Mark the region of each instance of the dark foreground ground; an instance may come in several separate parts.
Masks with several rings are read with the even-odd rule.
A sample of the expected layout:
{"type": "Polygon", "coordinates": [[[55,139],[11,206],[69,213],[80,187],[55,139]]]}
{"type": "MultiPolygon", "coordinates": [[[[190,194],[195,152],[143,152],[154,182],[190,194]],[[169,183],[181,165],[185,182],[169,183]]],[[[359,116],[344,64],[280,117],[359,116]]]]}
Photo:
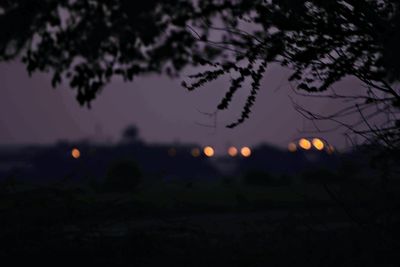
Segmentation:
{"type": "Polygon", "coordinates": [[[101,192],[85,187],[53,185],[2,191],[0,199],[0,261],[6,266],[32,265],[37,262],[61,266],[177,266],[241,266],[245,267],[278,266],[400,266],[399,186],[391,186],[388,191],[382,190],[377,182],[365,182],[325,184],[302,184],[286,186],[249,186],[218,182],[187,183],[179,182],[141,184],[137,191],[123,193],[101,192]]]}

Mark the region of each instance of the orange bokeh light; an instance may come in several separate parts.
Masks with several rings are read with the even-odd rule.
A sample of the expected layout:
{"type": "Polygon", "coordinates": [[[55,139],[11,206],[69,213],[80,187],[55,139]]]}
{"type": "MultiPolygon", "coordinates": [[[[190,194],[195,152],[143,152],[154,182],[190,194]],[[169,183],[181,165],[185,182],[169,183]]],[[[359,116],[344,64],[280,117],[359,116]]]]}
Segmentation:
{"type": "Polygon", "coordinates": [[[175,157],[177,153],[176,149],[174,148],[170,148],[168,151],[168,155],[171,157],[175,157]]]}
{"type": "Polygon", "coordinates": [[[213,157],[215,153],[214,149],[210,146],[206,146],[208,147],[205,147],[203,151],[206,156],[209,157],[213,157]]]}
{"type": "Polygon", "coordinates": [[[329,154],[333,154],[335,152],[335,148],[331,145],[330,144],[327,148],[327,153],[329,154]]]}
{"type": "Polygon", "coordinates": [[[296,144],[292,142],[293,143],[289,143],[288,148],[289,151],[292,152],[296,152],[297,150],[297,145],[296,144]]]}
{"type": "Polygon", "coordinates": [[[248,147],[244,147],[241,149],[241,153],[243,157],[250,157],[251,155],[251,149],[248,147]]]}
{"type": "Polygon", "coordinates": [[[71,154],[74,159],[76,159],[80,158],[81,154],[79,149],[75,148],[73,150],[72,148],[71,154]]]}
{"type": "Polygon", "coordinates": [[[308,140],[304,138],[303,138],[299,140],[299,145],[302,149],[306,150],[310,150],[312,146],[311,142],[308,140]]]}
{"type": "Polygon", "coordinates": [[[194,157],[199,157],[201,153],[199,148],[193,148],[191,151],[191,155],[194,157]]]}
{"type": "Polygon", "coordinates": [[[229,148],[228,151],[229,156],[233,157],[237,156],[238,152],[238,149],[237,148],[232,146],[232,147],[229,148]]]}
{"type": "Polygon", "coordinates": [[[322,140],[318,138],[314,138],[312,141],[313,146],[318,150],[320,151],[323,150],[325,146],[322,140]]]}

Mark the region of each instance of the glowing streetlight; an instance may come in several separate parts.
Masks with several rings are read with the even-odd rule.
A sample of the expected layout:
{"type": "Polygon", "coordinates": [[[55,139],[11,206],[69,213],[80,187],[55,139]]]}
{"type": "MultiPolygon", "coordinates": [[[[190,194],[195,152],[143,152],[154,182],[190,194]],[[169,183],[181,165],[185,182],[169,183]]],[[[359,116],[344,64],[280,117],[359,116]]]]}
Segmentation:
{"type": "Polygon", "coordinates": [[[241,153],[243,157],[250,157],[251,155],[251,149],[248,147],[244,147],[241,149],[241,153]]]}
{"type": "Polygon", "coordinates": [[[229,147],[228,152],[229,156],[233,157],[237,156],[238,152],[238,149],[236,147],[232,146],[233,147],[229,147]]]}
{"type": "Polygon", "coordinates": [[[289,142],[288,148],[289,152],[293,152],[292,153],[297,151],[297,145],[295,143],[291,142],[290,144],[289,142]]]}
{"type": "Polygon", "coordinates": [[[215,153],[214,149],[210,146],[208,146],[203,149],[204,154],[208,157],[213,157],[215,153]]]}
{"type": "Polygon", "coordinates": [[[312,146],[311,142],[308,140],[304,138],[303,138],[299,140],[299,145],[302,149],[306,150],[310,150],[312,146]]]}
{"type": "Polygon", "coordinates": [[[80,158],[81,154],[80,150],[76,148],[74,148],[73,150],[72,148],[71,155],[74,159],[76,159],[80,158]]]}
{"type": "Polygon", "coordinates": [[[322,140],[318,138],[314,138],[312,141],[313,146],[318,150],[321,151],[323,150],[325,146],[322,140]]]}

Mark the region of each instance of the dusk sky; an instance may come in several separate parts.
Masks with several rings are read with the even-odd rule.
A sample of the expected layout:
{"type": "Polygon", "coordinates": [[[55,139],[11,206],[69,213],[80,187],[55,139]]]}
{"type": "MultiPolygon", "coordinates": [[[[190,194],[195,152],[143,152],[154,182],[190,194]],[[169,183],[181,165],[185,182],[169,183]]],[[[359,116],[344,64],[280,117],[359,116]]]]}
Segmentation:
{"type": "MultiPolygon", "coordinates": [[[[0,85],[2,93],[0,100],[0,144],[52,143],[62,140],[75,141],[94,137],[101,141],[105,140],[118,141],[124,128],[129,125],[137,125],[141,138],[147,142],[191,142],[203,145],[213,145],[219,150],[224,150],[227,145],[248,145],[253,146],[263,142],[285,148],[292,139],[312,135],[301,132],[305,129],[312,129],[312,125],[294,110],[289,96],[310,109],[323,113],[337,108],[337,103],[327,101],[296,96],[290,88],[287,79],[289,72],[277,67],[270,68],[263,82],[257,101],[250,119],[235,129],[228,129],[224,127],[238,118],[249,88],[243,88],[241,93],[235,96],[234,101],[229,110],[218,113],[218,121],[216,130],[201,126],[199,124],[212,124],[213,120],[200,112],[213,112],[230,84],[228,80],[220,80],[207,85],[194,92],[187,92],[180,84],[184,76],[196,70],[188,70],[180,79],[171,79],[167,77],[154,75],[140,78],[131,83],[115,80],[107,86],[97,99],[92,104],[92,109],[80,107],[75,98],[75,91],[70,90],[65,83],[54,91],[50,85],[50,75],[36,73],[30,78],[22,63],[14,61],[0,64],[0,85]]],[[[319,135],[335,146],[345,148],[345,139],[338,131],[319,135]]],[[[344,89],[360,87],[356,81],[350,79],[337,84],[335,88],[344,89]]]]}

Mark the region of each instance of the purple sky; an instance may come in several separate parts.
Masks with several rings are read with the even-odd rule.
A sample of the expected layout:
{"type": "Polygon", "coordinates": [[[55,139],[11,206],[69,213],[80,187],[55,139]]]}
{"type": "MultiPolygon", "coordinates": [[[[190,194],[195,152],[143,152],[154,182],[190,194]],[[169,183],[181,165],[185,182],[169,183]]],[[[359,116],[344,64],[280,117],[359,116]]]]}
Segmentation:
{"type": "MultiPolygon", "coordinates": [[[[216,131],[200,126],[195,122],[211,124],[212,120],[198,111],[213,112],[215,108],[229,86],[227,79],[214,82],[195,92],[188,92],[180,86],[181,79],[172,79],[162,76],[149,76],[138,79],[131,83],[126,83],[116,80],[109,84],[93,103],[91,110],[79,106],[75,99],[75,92],[65,84],[55,90],[51,88],[49,74],[35,74],[29,78],[24,66],[20,62],[0,63],[0,85],[1,89],[0,106],[0,144],[41,143],[51,143],[60,140],[74,141],[95,136],[101,140],[110,139],[115,142],[120,139],[121,132],[127,125],[134,124],[138,126],[141,138],[148,142],[194,142],[203,145],[212,145],[223,151],[228,144],[240,146],[245,145],[253,146],[260,143],[268,143],[282,147],[286,147],[289,141],[302,136],[301,130],[306,128],[311,129],[311,124],[295,111],[289,98],[289,94],[310,109],[323,113],[335,109],[338,104],[316,99],[306,99],[296,96],[291,90],[287,81],[288,72],[277,67],[270,68],[264,80],[251,118],[242,125],[234,129],[226,129],[224,126],[238,118],[247,93],[248,87],[236,95],[230,109],[218,114],[218,122],[216,131]]],[[[337,132],[320,135],[336,146],[343,148],[346,140],[337,132]]],[[[349,79],[338,84],[337,87],[344,89],[360,87],[356,81],[349,79]]]]}

